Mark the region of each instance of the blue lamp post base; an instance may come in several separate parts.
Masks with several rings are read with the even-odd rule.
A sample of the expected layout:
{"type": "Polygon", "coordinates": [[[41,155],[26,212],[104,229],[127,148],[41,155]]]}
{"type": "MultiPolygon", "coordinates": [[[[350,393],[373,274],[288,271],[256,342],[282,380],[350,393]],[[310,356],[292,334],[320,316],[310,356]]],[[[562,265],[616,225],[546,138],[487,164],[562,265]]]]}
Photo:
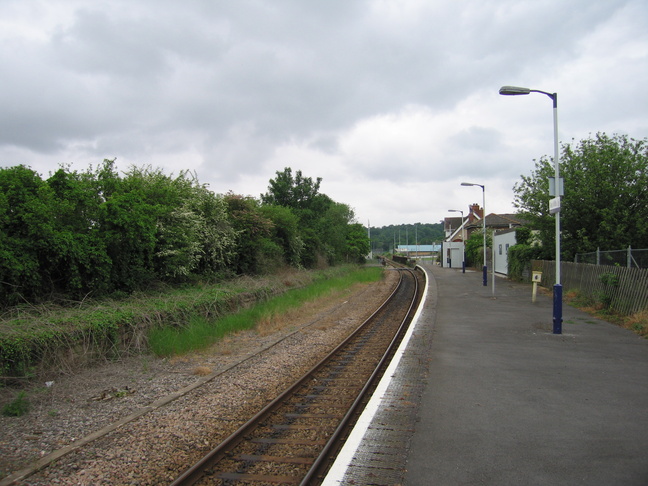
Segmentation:
{"type": "Polygon", "coordinates": [[[483,286],[487,286],[487,267],[485,264],[483,267],[483,286]]]}
{"type": "Polygon", "coordinates": [[[555,284],[553,288],[553,334],[562,334],[562,284],[555,284]]]}

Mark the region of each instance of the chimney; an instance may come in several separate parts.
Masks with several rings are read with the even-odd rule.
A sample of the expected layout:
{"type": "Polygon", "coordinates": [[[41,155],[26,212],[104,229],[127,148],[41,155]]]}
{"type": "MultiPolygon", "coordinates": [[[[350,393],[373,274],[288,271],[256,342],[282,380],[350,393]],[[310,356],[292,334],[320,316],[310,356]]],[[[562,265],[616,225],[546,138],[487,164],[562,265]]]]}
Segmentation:
{"type": "Polygon", "coordinates": [[[469,216],[469,220],[472,222],[476,220],[478,218],[482,219],[481,218],[483,214],[483,211],[477,203],[474,203],[469,207],[470,211],[469,216]]]}

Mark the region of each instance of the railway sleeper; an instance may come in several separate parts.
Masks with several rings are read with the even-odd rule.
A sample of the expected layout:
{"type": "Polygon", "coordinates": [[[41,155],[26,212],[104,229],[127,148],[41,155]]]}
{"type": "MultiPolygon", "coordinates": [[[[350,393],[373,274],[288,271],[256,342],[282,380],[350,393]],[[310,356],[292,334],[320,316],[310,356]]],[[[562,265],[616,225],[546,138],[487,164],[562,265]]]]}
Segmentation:
{"type": "Polygon", "coordinates": [[[262,475],[246,473],[221,473],[214,476],[219,479],[236,481],[259,482],[265,482],[281,484],[298,484],[302,481],[300,477],[292,476],[284,476],[262,475]]]}
{"type": "Polygon", "coordinates": [[[295,464],[310,465],[314,462],[314,458],[310,457],[292,457],[280,456],[258,455],[242,454],[232,458],[240,461],[261,462],[284,463],[295,464]]]}
{"type": "Polygon", "coordinates": [[[296,445],[319,446],[323,446],[328,442],[325,440],[316,440],[300,438],[263,438],[255,438],[250,440],[250,442],[260,444],[279,444],[296,445]]]}

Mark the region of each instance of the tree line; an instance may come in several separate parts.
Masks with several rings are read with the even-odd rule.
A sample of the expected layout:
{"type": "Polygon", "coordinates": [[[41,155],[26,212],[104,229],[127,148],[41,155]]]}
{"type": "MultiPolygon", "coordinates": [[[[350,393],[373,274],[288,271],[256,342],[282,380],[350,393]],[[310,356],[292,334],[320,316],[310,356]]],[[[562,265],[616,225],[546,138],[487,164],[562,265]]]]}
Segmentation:
{"type": "MultiPolygon", "coordinates": [[[[561,202],[561,260],[573,260],[575,254],[603,250],[615,250],[627,248],[648,248],[648,139],[636,140],[624,135],[609,136],[603,133],[599,133],[594,136],[571,144],[562,144],[560,158],[560,174],[564,179],[564,195],[561,202]]],[[[522,180],[514,186],[515,204],[528,224],[518,239],[518,243],[528,246],[527,251],[534,258],[553,259],[555,248],[555,221],[549,210],[549,179],[554,176],[554,166],[552,158],[545,156],[535,162],[535,168],[529,176],[522,176],[522,180]],[[534,241],[542,243],[534,246],[534,241]]]]}
{"type": "Polygon", "coordinates": [[[390,253],[399,245],[427,245],[440,244],[444,237],[443,223],[417,223],[413,224],[390,225],[388,226],[370,228],[372,251],[376,253],[390,253]]]}
{"type": "MultiPolygon", "coordinates": [[[[648,139],[636,140],[624,135],[607,136],[604,132],[586,139],[561,146],[560,161],[560,175],[564,180],[564,194],[561,199],[561,261],[571,261],[577,253],[588,253],[598,250],[619,250],[628,248],[643,249],[648,248],[648,139]]],[[[535,161],[535,168],[530,175],[523,175],[513,188],[515,195],[514,206],[519,209],[519,217],[526,222],[524,226],[516,229],[517,244],[509,249],[509,275],[521,276],[522,271],[531,259],[555,260],[555,219],[549,209],[549,200],[553,197],[549,193],[550,179],[554,177],[555,169],[552,158],[545,156],[535,161]]],[[[475,229],[465,243],[467,265],[483,266],[483,232],[475,229]]],[[[491,248],[492,232],[489,228],[487,232],[487,247],[491,248]]]]}
{"type": "Polygon", "coordinates": [[[361,262],[370,251],[366,228],[355,222],[353,209],[319,192],[320,178],[313,180],[287,168],[270,181],[267,193],[257,198],[230,193],[222,195],[213,193],[191,173],[183,172],[176,176],[165,175],[160,169],[133,167],[120,175],[113,160],[105,160],[98,167],[79,172],[63,166],[45,180],[32,169],[22,165],[0,169],[0,307],[59,298],[75,300],[145,289],[158,282],[175,283],[214,281],[235,275],[268,273],[287,265],[308,268],[345,262],[361,262]]]}

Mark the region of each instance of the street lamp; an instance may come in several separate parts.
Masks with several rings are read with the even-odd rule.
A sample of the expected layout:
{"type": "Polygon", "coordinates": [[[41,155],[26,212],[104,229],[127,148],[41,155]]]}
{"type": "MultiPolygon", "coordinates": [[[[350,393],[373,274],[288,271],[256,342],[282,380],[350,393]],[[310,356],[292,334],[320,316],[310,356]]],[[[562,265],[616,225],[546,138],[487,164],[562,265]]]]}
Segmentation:
{"type": "Polygon", "coordinates": [[[483,285],[487,287],[487,266],[486,259],[487,255],[486,250],[486,222],[485,199],[485,186],[480,184],[464,182],[461,183],[462,186],[478,186],[482,188],[483,194],[483,205],[482,209],[483,213],[482,217],[483,225],[483,259],[484,257],[483,266],[483,285]]]}
{"type": "Polygon", "coordinates": [[[555,283],[553,291],[553,334],[562,334],[562,296],[561,273],[560,240],[560,218],[561,186],[559,176],[559,149],[558,144],[557,93],[551,93],[543,91],[520,87],[510,86],[504,86],[499,89],[499,94],[512,96],[521,95],[527,95],[533,92],[544,94],[552,100],[553,104],[554,151],[555,182],[554,185],[555,191],[554,198],[551,202],[550,208],[550,212],[555,213],[555,259],[556,263],[555,278],[555,283]]]}
{"type": "Polygon", "coordinates": [[[463,214],[464,214],[462,210],[457,210],[451,209],[453,210],[448,210],[448,212],[460,212],[461,214],[461,218],[462,240],[463,249],[462,262],[462,273],[465,273],[465,246],[464,229],[465,231],[464,224],[464,218],[463,214]]]}

